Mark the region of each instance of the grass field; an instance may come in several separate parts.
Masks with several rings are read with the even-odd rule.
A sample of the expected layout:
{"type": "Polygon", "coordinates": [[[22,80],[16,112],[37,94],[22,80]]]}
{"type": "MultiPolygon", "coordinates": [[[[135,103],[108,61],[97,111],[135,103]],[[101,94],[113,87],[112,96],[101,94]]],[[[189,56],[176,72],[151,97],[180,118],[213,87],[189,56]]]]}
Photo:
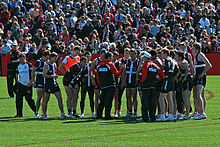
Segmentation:
{"type": "MultiPolygon", "coordinates": [[[[60,114],[55,97],[53,95],[51,98],[48,105],[48,115],[52,118],[49,120],[33,119],[33,115],[25,100],[23,109],[24,117],[22,118],[13,118],[16,112],[15,105],[15,99],[10,99],[7,93],[6,77],[1,77],[0,81],[0,146],[76,146],[74,145],[81,146],[220,146],[220,76],[208,76],[206,90],[210,91],[205,93],[207,98],[212,98],[207,101],[207,108],[206,113],[208,118],[204,120],[194,120],[170,122],[144,123],[141,123],[134,120],[125,120],[121,118],[114,120],[107,121],[105,120],[97,120],[90,118],[91,114],[89,106],[89,98],[86,99],[85,114],[85,118],[73,120],[61,120],[57,118],[61,115],[60,114]]],[[[62,78],[58,77],[65,107],[64,108],[67,113],[66,104],[66,96],[63,85],[61,84],[62,78]]],[[[126,99],[124,93],[123,100],[122,110],[126,110],[126,99]]],[[[140,100],[139,103],[138,113],[140,116],[140,100]]],[[[78,102],[77,111],[80,114],[79,104],[78,102]]],[[[36,101],[36,93],[34,88],[34,98],[36,101]]],[[[122,115],[125,115],[126,111],[123,111],[122,115]]]]}

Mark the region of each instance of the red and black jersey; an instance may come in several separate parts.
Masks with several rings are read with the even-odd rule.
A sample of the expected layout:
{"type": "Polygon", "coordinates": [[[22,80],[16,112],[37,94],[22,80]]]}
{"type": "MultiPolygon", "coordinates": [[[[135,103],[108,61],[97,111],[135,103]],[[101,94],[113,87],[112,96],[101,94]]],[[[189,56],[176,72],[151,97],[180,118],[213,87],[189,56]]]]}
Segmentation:
{"type": "Polygon", "coordinates": [[[128,84],[135,83],[136,83],[136,74],[139,64],[140,60],[136,58],[133,62],[131,59],[129,59],[127,60],[126,67],[126,81],[128,84]]]}
{"type": "Polygon", "coordinates": [[[100,85],[102,89],[111,87],[115,86],[116,82],[115,84],[115,76],[118,77],[122,74],[123,70],[121,69],[118,71],[113,63],[107,60],[105,60],[101,62],[97,67],[97,71],[96,76],[98,84],[100,85]]]}
{"type": "Polygon", "coordinates": [[[157,83],[156,82],[161,80],[162,78],[163,80],[164,74],[161,68],[157,65],[151,61],[147,61],[147,62],[143,64],[142,71],[142,76],[141,83],[143,83],[143,88],[157,87],[156,86],[157,83]],[[158,78],[157,76],[158,74],[158,78]]]}
{"type": "Polygon", "coordinates": [[[7,67],[8,71],[16,71],[17,67],[19,63],[18,62],[14,63],[11,63],[14,61],[19,59],[20,51],[16,49],[16,50],[11,49],[11,50],[8,51],[6,56],[7,60],[7,67]]]}

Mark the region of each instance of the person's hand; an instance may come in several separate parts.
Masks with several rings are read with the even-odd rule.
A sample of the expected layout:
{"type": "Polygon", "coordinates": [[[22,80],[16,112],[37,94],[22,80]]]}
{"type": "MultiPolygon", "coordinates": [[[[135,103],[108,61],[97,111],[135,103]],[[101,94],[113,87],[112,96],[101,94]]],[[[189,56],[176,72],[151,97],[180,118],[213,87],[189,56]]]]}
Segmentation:
{"type": "Polygon", "coordinates": [[[201,73],[198,77],[200,80],[204,75],[204,73],[201,73]]]}
{"type": "Polygon", "coordinates": [[[31,87],[32,86],[32,82],[30,81],[27,86],[27,87],[31,87]]]}

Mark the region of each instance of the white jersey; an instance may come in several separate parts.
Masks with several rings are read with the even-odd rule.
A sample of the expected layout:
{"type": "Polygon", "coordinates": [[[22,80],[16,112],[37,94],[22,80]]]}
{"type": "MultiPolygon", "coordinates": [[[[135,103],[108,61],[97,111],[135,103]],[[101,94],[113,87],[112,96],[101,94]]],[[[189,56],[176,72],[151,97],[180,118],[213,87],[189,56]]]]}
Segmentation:
{"type": "Polygon", "coordinates": [[[32,68],[32,65],[31,64],[26,62],[27,63],[21,64],[19,64],[17,68],[18,76],[19,74],[19,82],[23,85],[27,86],[30,81],[30,76],[32,68]]]}

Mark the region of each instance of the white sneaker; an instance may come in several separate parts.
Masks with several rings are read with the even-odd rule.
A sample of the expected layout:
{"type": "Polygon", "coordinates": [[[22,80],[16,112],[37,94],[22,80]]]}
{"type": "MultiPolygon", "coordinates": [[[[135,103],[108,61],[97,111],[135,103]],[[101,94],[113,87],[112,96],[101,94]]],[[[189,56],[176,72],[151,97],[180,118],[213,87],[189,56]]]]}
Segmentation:
{"type": "Polygon", "coordinates": [[[84,117],[84,113],[83,112],[80,116],[80,118],[83,118],[84,117]]]}
{"type": "Polygon", "coordinates": [[[112,117],[118,117],[118,114],[113,114],[112,117]]]}
{"type": "Polygon", "coordinates": [[[208,117],[203,113],[201,113],[194,118],[196,120],[206,119],[208,117]]]}
{"type": "Polygon", "coordinates": [[[65,119],[69,117],[68,115],[64,114],[62,114],[61,117],[61,119],[65,119]]]}
{"type": "Polygon", "coordinates": [[[39,118],[39,114],[36,113],[34,117],[35,119],[39,118]]]}

